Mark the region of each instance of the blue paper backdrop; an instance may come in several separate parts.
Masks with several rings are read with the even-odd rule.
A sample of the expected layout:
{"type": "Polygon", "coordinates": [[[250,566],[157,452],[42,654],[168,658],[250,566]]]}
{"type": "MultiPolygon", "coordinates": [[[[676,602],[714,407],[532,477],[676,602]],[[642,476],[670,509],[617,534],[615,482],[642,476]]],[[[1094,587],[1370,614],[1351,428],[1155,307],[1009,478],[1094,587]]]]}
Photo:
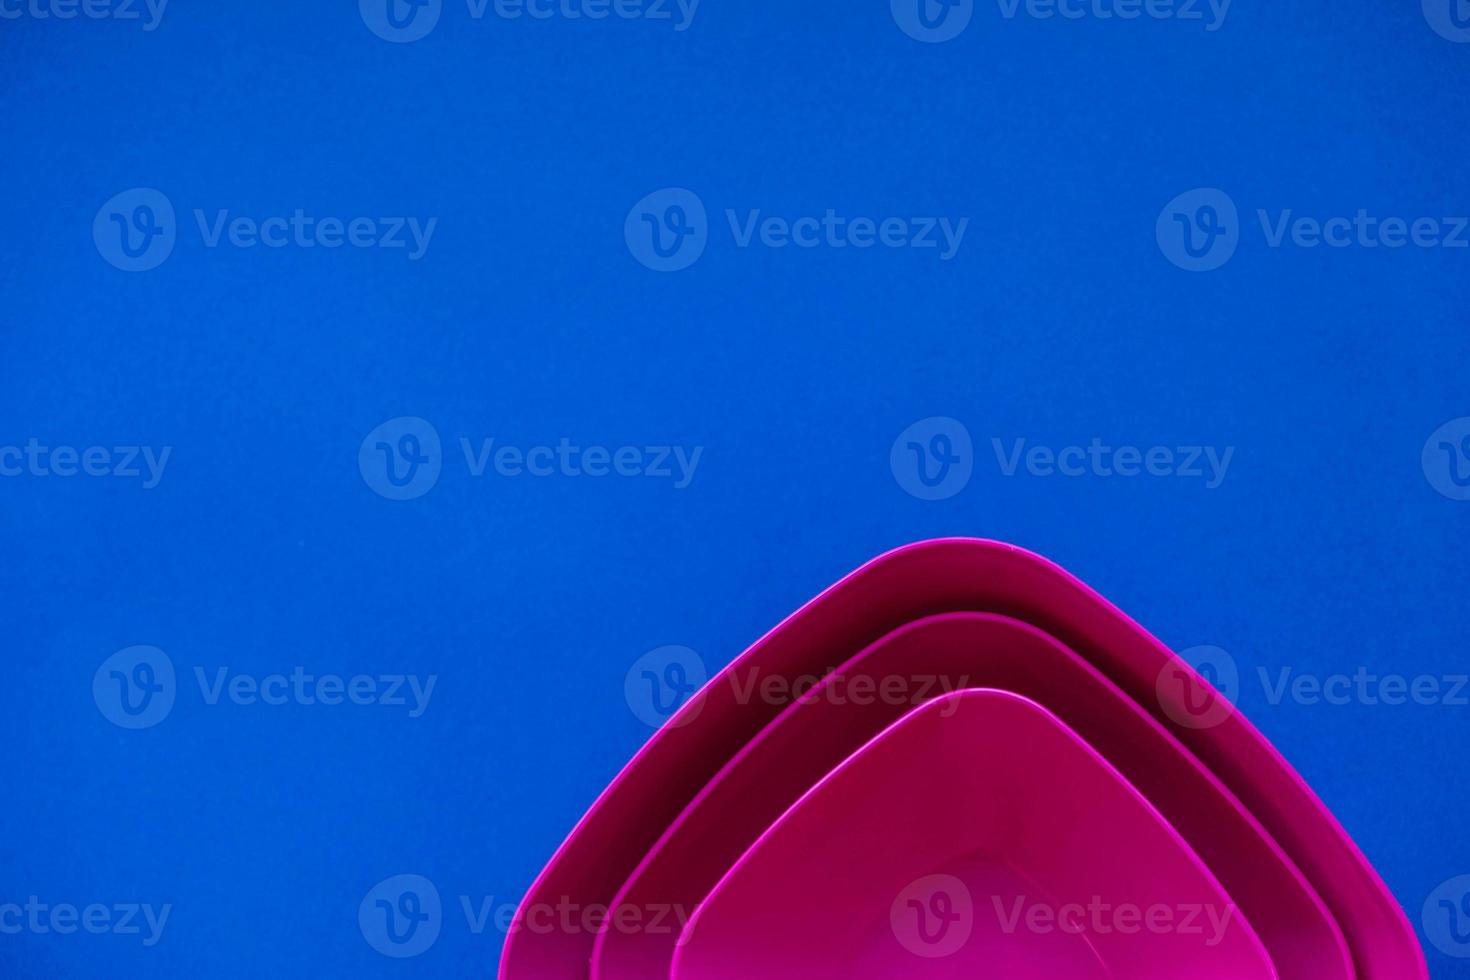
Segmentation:
{"type": "Polygon", "coordinates": [[[1447,691],[1470,666],[1466,563],[1470,458],[1470,249],[1453,216],[1470,214],[1470,48],[1464,2],[1152,4],[1133,20],[1123,0],[1048,18],[1042,5],[902,3],[752,3],[559,0],[545,19],[471,3],[189,4],[0,0],[0,585],[4,622],[0,907],[0,974],[18,977],[490,976],[502,942],[493,911],[514,904],[575,820],[651,732],[623,688],[633,661],[666,644],[688,647],[713,671],[816,592],[876,553],[915,539],[960,533],[1013,541],[1060,561],[1176,648],[1219,646],[1239,668],[1241,706],[1332,807],[1410,913],[1438,976],[1470,976],[1434,889],[1470,869],[1465,762],[1470,710],[1447,691]],[[442,901],[438,937],[408,958],[379,955],[373,889],[400,873],[433,881],[442,901]],[[1364,671],[1444,682],[1435,704],[1320,703],[1268,694],[1282,668],[1315,679],[1364,671]],[[1129,458],[1065,455],[1072,477],[1012,451],[1090,445],[1171,449],[1148,474],[1116,476],[1129,458]],[[1222,479],[1179,474],[1193,445],[1232,453],[1222,479]],[[435,684],[424,703],[388,704],[393,674],[435,684]],[[932,489],[899,433],[915,429],[932,489]],[[93,919],[66,934],[64,904],[93,919]],[[477,933],[462,904],[492,916],[477,933]]]}

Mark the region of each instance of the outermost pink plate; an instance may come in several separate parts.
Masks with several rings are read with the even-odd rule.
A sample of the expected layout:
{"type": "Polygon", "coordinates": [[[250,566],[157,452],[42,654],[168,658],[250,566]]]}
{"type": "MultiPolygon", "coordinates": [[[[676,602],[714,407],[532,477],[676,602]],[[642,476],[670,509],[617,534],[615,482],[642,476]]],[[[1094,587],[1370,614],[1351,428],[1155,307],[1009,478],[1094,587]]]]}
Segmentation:
{"type": "Polygon", "coordinates": [[[778,704],[740,702],[731,692],[727,674],[752,668],[789,679],[821,673],[886,633],[918,618],[956,611],[992,611],[1020,619],[1048,632],[1089,661],[1169,730],[1242,801],[1316,888],[1345,934],[1358,975],[1365,980],[1419,980],[1428,976],[1423,954],[1404,913],[1341,826],[1268,741],[1236,711],[1228,710],[1209,727],[1176,724],[1159,696],[1161,676],[1178,676],[1188,687],[1170,707],[1175,715],[1196,705],[1228,705],[1190,667],[1129,618],[1061,568],[1027,551],[998,542],[957,538],[915,543],[878,557],[817,596],[738,657],[649,740],[579,822],[524,897],[512,923],[499,965],[501,980],[583,980],[597,933],[583,929],[527,928],[527,914],[564,903],[583,908],[608,904],[649,848],[710,779],[781,710],[778,704]]]}
{"type": "MultiPolygon", "coordinates": [[[[913,622],[881,638],[802,693],[710,781],[653,846],[612,901],[613,909],[677,909],[671,920],[686,919],[758,837],[827,773],[919,702],[962,688],[983,686],[1020,694],[1054,713],[1137,788],[1204,861],[1260,935],[1276,969],[1285,980],[1352,980],[1353,970],[1344,938],[1320,899],[1288,857],[1221,783],[1144,711],[1078,655],[1035,627],[993,613],[950,613],[913,622]]],[[[667,974],[679,936],[669,929],[609,929],[597,937],[591,965],[591,980],[635,980],[667,974]]],[[[753,697],[763,681],[759,675],[731,675],[739,696],[753,697]]]]}
{"type": "Polygon", "coordinates": [[[816,980],[997,976],[1013,980],[1266,980],[1277,976],[1255,932],[1205,865],[1149,803],[1091,747],[1040,705],[1009,692],[981,689],[945,695],[914,709],[825,776],[764,834],[725,876],[689,923],[674,959],[673,980],[747,980],[752,977],[816,980]]]}

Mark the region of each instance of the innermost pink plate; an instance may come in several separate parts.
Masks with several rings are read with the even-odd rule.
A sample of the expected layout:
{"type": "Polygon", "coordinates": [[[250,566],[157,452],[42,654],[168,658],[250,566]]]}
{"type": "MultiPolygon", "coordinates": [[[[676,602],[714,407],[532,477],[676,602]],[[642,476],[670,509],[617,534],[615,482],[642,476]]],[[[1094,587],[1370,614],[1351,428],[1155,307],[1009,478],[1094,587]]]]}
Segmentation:
{"type": "MultiPolygon", "coordinates": [[[[1322,902],[1291,861],[1229,791],[1152,718],[1077,654],[1035,627],[992,613],[954,613],[918,620],[891,633],[849,658],[763,729],[704,788],[656,842],[610,904],[614,910],[674,909],[674,918],[686,918],[760,834],[828,772],[918,703],[964,687],[998,688],[1024,696],[1053,712],[1137,787],[1210,867],[1259,932],[1279,973],[1286,980],[1352,980],[1353,970],[1343,936],[1322,902]]],[[[639,980],[667,974],[677,938],[676,929],[613,929],[598,935],[591,962],[591,980],[639,980]]],[[[736,672],[729,683],[750,693],[759,690],[762,674],[736,672]]]]}
{"type": "Polygon", "coordinates": [[[726,875],[687,925],[674,960],[674,980],[723,980],[997,976],[1015,980],[1251,980],[1277,977],[1252,927],[1185,841],[1100,755],[1037,703],[1004,691],[968,690],[935,699],[910,712],[826,776],[764,834],[726,875]]]}

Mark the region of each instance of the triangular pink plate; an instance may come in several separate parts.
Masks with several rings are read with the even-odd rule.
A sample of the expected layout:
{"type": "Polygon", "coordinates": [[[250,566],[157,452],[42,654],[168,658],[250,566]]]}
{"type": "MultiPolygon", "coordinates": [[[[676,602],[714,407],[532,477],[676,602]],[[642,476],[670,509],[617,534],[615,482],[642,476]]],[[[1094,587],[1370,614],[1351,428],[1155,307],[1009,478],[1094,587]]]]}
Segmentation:
{"type": "MultiPolygon", "coordinates": [[[[1239,801],[1156,721],[1093,667],[1050,635],[1017,620],[989,613],[949,613],[916,621],[880,638],[810,686],[721,769],[663,834],[613,899],[613,910],[670,909],[673,921],[685,920],[758,837],[826,774],[916,705],[958,689],[980,687],[1005,690],[1037,702],[1085,740],[1149,800],[1215,874],[1259,934],[1282,980],[1353,980],[1354,973],[1344,937],[1314,889],[1239,801]]],[[[600,933],[593,951],[590,980],[639,980],[668,974],[679,933],[671,929],[609,928],[600,933]]],[[[761,689],[761,675],[738,673],[730,680],[751,696],[761,689]]]]}
{"type": "Polygon", "coordinates": [[[972,539],[940,539],[906,546],[875,559],[826,590],[745,651],[648,741],[577,825],[523,898],[501,956],[501,980],[587,980],[597,931],[584,928],[545,928],[545,909],[606,907],[647,853],[707,783],[786,707],[777,701],[740,699],[729,678],[737,672],[754,670],[793,683],[808,675],[822,676],[880,637],[918,619],[953,612],[994,612],[1035,626],[1077,653],[1177,739],[1253,816],[1316,890],[1345,936],[1359,980],[1422,980],[1428,976],[1423,953],[1402,909],[1336,819],[1271,744],[1184,662],[1127,616],[1057,565],[1012,545],[972,539]]]}
{"type": "Polygon", "coordinates": [[[997,976],[1013,980],[1273,980],[1277,976],[1254,930],[1191,848],[1121,775],[1051,713],[1017,694],[980,688],[947,695],[914,709],[823,778],[760,838],[724,877],[687,925],[674,959],[673,980],[747,980],[752,977],[815,980],[997,976]]]}

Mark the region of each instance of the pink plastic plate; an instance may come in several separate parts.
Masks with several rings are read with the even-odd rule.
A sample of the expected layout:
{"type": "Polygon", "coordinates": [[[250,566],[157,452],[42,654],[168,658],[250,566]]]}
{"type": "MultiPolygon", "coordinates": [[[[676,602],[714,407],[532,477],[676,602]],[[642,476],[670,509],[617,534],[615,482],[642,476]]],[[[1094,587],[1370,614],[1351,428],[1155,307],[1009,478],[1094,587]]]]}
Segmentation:
{"type": "Polygon", "coordinates": [[[674,980],[781,978],[1005,977],[1009,980],[1146,980],[1183,978],[1245,980],[1277,976],[1251,926],[1184,840],[1102,757],[1046,710],[1019,695],[993,690],[968,690],[935,699],[906,715],[826,776],[760,838],[721,881],[690,922],[674,959],[674,980]]]}
{"type": "Polygon", "coordinates": [[[565,902],[583,908],[608,904],[645,854],[709,780],[779,713],[780,705],[738,700],[730,690],[729,674],[752,669],[791,680],[813,673],[821,674],[886,633],[921,617],[959,611],[993,611],[1033,624],[1076,651],[1165,726],[1247,807],[1313,884],[1345,934],[1358,975],[1365,980],[1422,980],[1428,976],[1421,948],[1401,908],[1331,813],[1268,741],[1237,712],[1228,711],[1212,725],[1193,726],[1172,721],[1157,693],[1162,675],[1185,677],[1199,703],[1209,703],[1215,693],[1189,666],[1116,608],[1057,565],[1012,545],[972,539],[941,539],[905,546],[873,560],[814,598],[741,655],[648,741],[579,822],[523,898],[501,956],[501,980],[583,980],[597,933],[588,929],[527,929],[527,915],[565,902]]]}
{"type": "MultiPolygon", "coordinates": [[[[1353,970],[1341,931],[1297,868],[1231,794],[1159,724],[1080,657],[1037,628],[994,614],[954,613],[921,620],[888,634],[809,688],[726,765],[663,834],[613,900],[613,909],[675,909],[669,921],[687,918],[746,849],[810,787],[916,703],[965,687],[999,688],[1032,699],[1054,713],[1124,775],[1199,854],[1257,929],[1280,975],[1288,980],[1352,980],[1353,970]]],[[[636,980],[668,973],[678,933],[667,929],[611,929],[599,935],[592,960],[592,980],[636,980]]],[[[736,673],[729,680],[754,697],[762,677],[736,673]]]]}

